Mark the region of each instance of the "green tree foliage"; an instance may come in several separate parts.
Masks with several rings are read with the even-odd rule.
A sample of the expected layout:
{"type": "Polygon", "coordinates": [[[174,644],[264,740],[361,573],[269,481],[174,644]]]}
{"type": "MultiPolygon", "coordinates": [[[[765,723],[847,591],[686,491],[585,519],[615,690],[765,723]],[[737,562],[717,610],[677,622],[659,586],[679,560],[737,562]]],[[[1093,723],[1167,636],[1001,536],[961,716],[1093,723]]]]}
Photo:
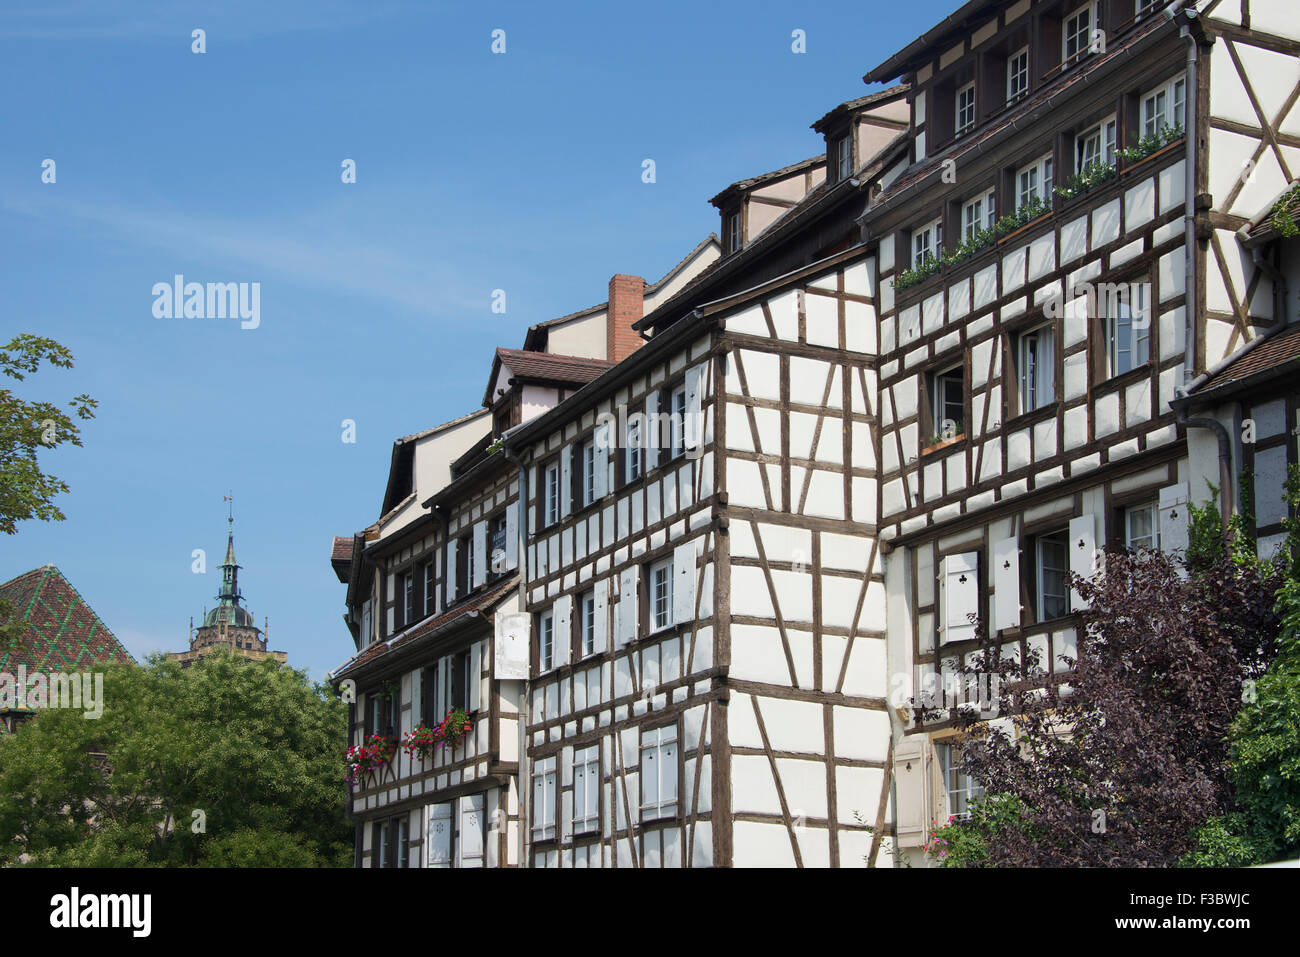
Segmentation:
{"type": "MultiPolygon", "coordinates": [[[[68,491],[68,485],[42,469],[37,460],[37,452],[64,444],[83,445],[75,419],[86,420],[94,417],[95,400],[84,394],[74,397],[68,404],[71,415],[53,403],[23,400],[6,388],[0,388],[0,533],[14,534],[20,521],[31,519],[58,521],[66,517],[53,502],[55,496],[68,491]]],[[[55,368],[72,368],[74,359],[68,349],[51,339],[23,333],[0,347],[0,374],[20,382],[38,370],[43,362],[55,368]]],[[[0,599],[0,648],[16,639],[18,631],[13,609],[8,601],[0,599]]]]}
{"type": "Polygon", "coordinates": [[[103,717],[87,721],[80,710],[49,709],[0,742],[0,865],[28,862],[45,866],[348,866],[351,861],[352,831],[344,816],[345,793],[337,755],[346,734],[346,708],[326,687],[309,683],[304,673],[267,661],[254,663],[220,653],[185,669],[156,655],[142,667],[114,665],[105,670],[103,717]]]}
{"type": "Polygon", "coordinates": [[[1234,520],[1225,531],[1214,504],[1191,509],[1186,563],[1152,550],[1110,552],[1101,575],[1072,582],[1087,603],[1080,611],[1079,653],[1066,691],[1043,673],[1031,651],[1024,661],[1000,658],[996,643],[961,669],[969,674],[996,673],[1001,678],[1001,712],[1016,728],[958,715],[968,732],[961,748],[963,770],[982,782],[990,796],[981,812],[940,829],[945,866],[1174,866],[1202,851],[1217,864],[1256,861],[1265,847],[1289,847],[1300,835],[1296,796],[1300,787],[1300,728],[1296,671],[1284,671],[1282,647],[1295,644],[1300,612],[1290,619],[1276,601],[1286,579],[1287,558],[1257,561],[1244,523],[1234,520]],[[1016,813],[989,814],[988,807],[1014,808],[1016,813]],[[1256,687],[1259,702],[1242,706],[1256,687]]]}

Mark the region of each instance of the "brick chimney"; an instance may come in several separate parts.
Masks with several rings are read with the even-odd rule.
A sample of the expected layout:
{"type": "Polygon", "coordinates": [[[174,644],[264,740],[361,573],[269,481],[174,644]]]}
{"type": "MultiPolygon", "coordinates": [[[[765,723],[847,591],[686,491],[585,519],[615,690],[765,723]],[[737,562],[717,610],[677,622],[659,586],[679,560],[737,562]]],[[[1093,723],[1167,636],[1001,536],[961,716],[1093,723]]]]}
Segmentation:
{"type": "Polygon", "coordinates": [[[607,349],[606,358],[611,361],[621,361],[642,345],[644,340],[631,325],[643,317],[645,280],[639,276],[619,274],[612,277],[609,282],[607,332],[607,349]]]}

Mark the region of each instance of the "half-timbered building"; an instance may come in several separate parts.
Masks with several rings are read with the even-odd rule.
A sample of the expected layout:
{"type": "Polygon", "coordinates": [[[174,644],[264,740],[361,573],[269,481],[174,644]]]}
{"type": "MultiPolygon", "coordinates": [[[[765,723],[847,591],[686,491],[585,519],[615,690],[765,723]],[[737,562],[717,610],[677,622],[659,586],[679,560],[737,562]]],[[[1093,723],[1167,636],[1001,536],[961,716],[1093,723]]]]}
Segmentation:
{"type": "Polygon", "coordinates": [[[497,620],[509,621],[519,610],[519,470],[502,448],[501,434],[553,408],[610,367],[640,343],[630,324],[642,315],[644,303],[672,293],[718,256],[717,240],[710,237],[656,284],[622,274],[611,279],[609,303],[530,328],[523,349],[497,349],[480,411],[396,441],[379,520],[359,534],[335,539],[330,559],[341,582],[348,584],[346,619],[357,653],[331,676],[351,702],[349,745],[362,746],[379,738],[389,757],[358,768],[350,799],[356,830],[356,864],[361,867],[485,867],[518,865],[520,857],[518,778],[522,737],[519,715],[526,678],[510,647],[499,647],[497,620]],[[436,727],[454,712],[465,715],[470,730],[439,745],[418,749],[402,747],[409,732],[436,727]]]}
{"type": "Polygon", "coordinates": [[[334,547],[359,653],[334,679],[357,682],[355,742],[378,728],[409,728],[455,702],[474,704],[475,734],[462,750],[385,769],[355,792],[359,863],[616,867],[921,865],[928,824],[965,811],[980,785],[962,775],[951,720],[920,724],[907,706],[978,649],[976,619],[1008,654],[1037,661],[1043,680],[1065,680],[1077,646],[1070,572],[1089,576],[1107,545],[1178,550],[1186,544],[1189,503],[1251,513],[1261,555],[1281,541],[1280,485],[1297,457],[1297,242],[1292,238],[1300,144],[1300,35],[1281,0],[973,0],[866,74],[866,82],[896,84],[838,105],[814,123],[825,152],[717,193],[721,242],[693,267],[649,288],[632,276],[611,279],[609,303],[529,329],[523,350],[497,350],[481,414],[453,452],[424,439],[443,472],[420,471],[420,438],[400,441],[380,523],[334,547]]]}

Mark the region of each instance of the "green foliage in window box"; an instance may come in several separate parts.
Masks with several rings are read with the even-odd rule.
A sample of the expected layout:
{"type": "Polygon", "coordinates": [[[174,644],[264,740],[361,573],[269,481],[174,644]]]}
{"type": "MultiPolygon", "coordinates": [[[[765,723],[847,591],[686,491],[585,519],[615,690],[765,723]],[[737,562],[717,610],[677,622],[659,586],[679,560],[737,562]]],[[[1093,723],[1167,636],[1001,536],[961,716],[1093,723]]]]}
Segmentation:
{"type": "Polygon", "coordinates": [[[1091,163],[1082,170],[1070,175],[1063,186],[1054,187],[1053,192],[1064,199],[1069,200],[1114,177],[1117,171],[1116,165],[1098,160],[1091,163]]]}
{"type": "Polygon", "coordinates": [[[1173,126],[1164,125],[1155,133],[1141,137],[1135,146],[1117,150],[1115,154],[1130,165],[1141,160],[1183,137],[1185,132],[1181,124],[1173,126]]]}

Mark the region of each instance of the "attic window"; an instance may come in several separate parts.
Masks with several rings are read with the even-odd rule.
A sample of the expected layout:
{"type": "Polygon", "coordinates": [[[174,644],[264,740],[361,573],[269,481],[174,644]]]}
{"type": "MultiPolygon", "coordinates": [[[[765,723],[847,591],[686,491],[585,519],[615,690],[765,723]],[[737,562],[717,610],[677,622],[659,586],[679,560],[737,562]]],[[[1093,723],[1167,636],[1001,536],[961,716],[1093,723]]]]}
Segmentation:
{"type": "Polygon", "coordinates": [[[849,136],[845,135],[835,140],[833,146],[833,152],[835,159],[835,178],[837,182],[846,179],[852,174],[851,140],[849,136]]]}
{"type": "Polygon", "coordinates": [[[727,225],[727,249],[728,253],[736,252],[742,247],[741,216],[739,210],[733,212],[728,216],[727,225]]]}

